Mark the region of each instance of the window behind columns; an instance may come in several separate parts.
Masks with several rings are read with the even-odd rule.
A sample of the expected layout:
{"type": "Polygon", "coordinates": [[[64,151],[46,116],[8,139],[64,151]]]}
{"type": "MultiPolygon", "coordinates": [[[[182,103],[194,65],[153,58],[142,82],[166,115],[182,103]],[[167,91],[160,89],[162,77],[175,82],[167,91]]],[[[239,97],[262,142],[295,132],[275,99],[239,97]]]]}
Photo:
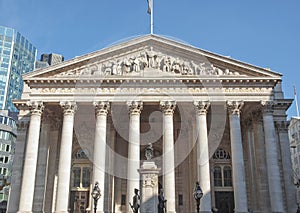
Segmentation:
{"type": "Polygon", "coordinates": [[[90,159],[90,153],[88,149],[82,148],[78,148],[73,152],[72,159],[71,184],[71,189],[70,204],[71,212],[80,212],[85,210],[88,206],[89,202],[91,182],[92,170],[92,164],[89,159],[90,159]]]}
{"type": "Polygon", "coordinates": [[[234,205],[234,200],[232,180],[232,176],[231,157],[229,152],[222,148],[218,148],[215,152],[212,158],[212,177],[213,181],[212,183],[213,195],[214,199],[213,206],[220,210],[218,211],[220,212],[224,212],[233,213],[234,205]]]}

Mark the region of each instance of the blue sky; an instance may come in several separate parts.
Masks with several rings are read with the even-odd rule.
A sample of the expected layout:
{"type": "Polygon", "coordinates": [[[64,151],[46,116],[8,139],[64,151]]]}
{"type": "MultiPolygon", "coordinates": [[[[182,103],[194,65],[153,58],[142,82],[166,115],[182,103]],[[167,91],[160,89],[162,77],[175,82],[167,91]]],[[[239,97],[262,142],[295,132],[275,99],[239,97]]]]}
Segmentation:
{"type": "MultiPolygon", "coordinates": [[[[293,98],[293,84],[297,87],[298,96],[300,97],[300,69],[299,65],[300,59],[300,0],[280,0],[200,0],[154,0],[154,33],[173,37],[189,43],[194,46],[219,54],[229,56],[235,59],[262,67],[268,67],[275,71],[283,74],[283,88],[286,98],[293,98]]],[[[54,52],[62,54],[68,59],[101,49],[115,42],[126,38],[149,33],[149,16],[147,12],[147,0],[56,0],[47,1],[31,0],[0,0],[0,25],[8,26],[17,29],[37,47],[38,54],[54,52]]],[[[295,103],[288,112],[290,117],[296,115],[295,103]]]]}

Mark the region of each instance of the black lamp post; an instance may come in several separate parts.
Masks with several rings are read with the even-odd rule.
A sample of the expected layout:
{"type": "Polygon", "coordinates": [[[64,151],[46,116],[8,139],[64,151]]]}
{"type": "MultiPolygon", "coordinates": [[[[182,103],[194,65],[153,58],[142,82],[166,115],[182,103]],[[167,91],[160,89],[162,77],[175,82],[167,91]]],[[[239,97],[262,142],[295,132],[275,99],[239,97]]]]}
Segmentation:
{"type": "Polygon", "coordinates": [[[197,213],[201,212],[200,211],[200,200],[203,196],[203,193],[200,186],[199,182],[197,180],[196,184],[193,194],[194,198],[196,201],[197,209],[197,213]]]}
{"type": "Polygon", "coordinates": [[[94,213],[96,213],[97,209],[97,203],[99,199],[101,196],[100,189],[98,185],[98,182],[96,182],[92,192],[92,197],[94,201],[94,213]]]}

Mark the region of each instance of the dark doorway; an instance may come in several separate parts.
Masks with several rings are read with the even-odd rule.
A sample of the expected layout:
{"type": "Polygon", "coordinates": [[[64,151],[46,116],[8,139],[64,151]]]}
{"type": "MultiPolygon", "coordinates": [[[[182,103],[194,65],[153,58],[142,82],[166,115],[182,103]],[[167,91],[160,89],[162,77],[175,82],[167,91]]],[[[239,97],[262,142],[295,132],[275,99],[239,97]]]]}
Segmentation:
{"type": "Polygon", "coordinates": [[[233,192],[220,192],[216,191],[215,194],[215,198],[216,208],[218,209],[218,213],[234,213],[234,197],[233,192]]]}
{"type": "Polygon", "coordinates": [[[70,202],[70,212],[75,213],[86,213],[86,208],[88,207],[89,201],[89,191],[81,191],[83,192],[77,191],[73,191],[72,193],[71,191],[70,202]]]}

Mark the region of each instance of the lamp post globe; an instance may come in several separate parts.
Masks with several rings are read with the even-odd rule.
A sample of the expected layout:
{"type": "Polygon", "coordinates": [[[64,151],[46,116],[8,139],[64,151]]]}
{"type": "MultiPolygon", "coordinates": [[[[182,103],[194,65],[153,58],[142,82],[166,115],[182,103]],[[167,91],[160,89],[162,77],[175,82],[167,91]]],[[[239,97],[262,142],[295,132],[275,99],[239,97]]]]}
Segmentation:
{"type": "Polygon", "coordinates": [[[203,196],[203,194],[202,190],[198,181],[197,180],[196,184],[193,194],[193,196],[196,201],[197,209],[197,213],[201,212],[200,211],[200,200],[203,196]]]}

